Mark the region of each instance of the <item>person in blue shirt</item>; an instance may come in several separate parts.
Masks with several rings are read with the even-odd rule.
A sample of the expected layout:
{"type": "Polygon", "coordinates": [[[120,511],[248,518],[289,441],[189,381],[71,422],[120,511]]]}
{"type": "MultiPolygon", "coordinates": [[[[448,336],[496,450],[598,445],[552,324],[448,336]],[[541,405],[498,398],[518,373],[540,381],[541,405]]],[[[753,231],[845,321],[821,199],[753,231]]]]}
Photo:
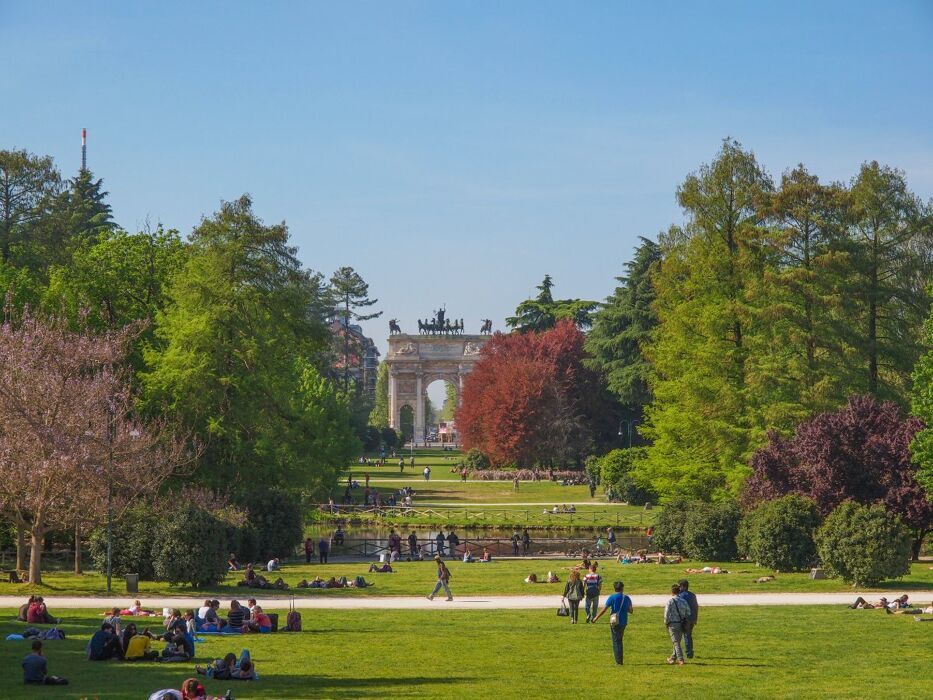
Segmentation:
{"type": "Polygon", "coordinates": [[[613,583],[615,592],[606,599],[604,607],[593,620],[594,624],[605,612],[610,611],[610,630],[615,660],[618,665],[623,665],[623,637],[629,614],[633,614],[633,608],[631,598],[623,593],[624,585],[620,580],[613,583]]]}
{"type": "Polygon", "coordinates": [[[679,586],[681,590],[679,597],[686,601],[690,607],[690,615],[689,620],[682,625],[683,630],[684,652],[687,658],[692,659],[694,654],[692,633],[698,621],[698,604],[696,595],[689,591],[689,584],[687,580],[679,580],[679,586]]]}

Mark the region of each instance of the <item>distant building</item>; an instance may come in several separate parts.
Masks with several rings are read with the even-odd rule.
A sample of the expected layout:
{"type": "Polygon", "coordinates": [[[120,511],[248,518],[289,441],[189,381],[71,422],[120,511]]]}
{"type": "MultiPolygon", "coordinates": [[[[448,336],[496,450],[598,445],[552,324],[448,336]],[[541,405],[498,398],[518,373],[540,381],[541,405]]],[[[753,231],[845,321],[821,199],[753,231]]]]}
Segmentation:
{"type": "Polygon", "coordinates": [[[448,444],[454,444],[458,442],[458,437],[456,429],[456,425],[454,421],[450,421],[446,422],[440,422],[438,425],[438,439],[441,443],[448,444]]]}
{"type": "Polygon", "coordinates": [[[349,360],[349,374],[351,379],[362,386],[363,391],[371,396],[375,395],[375,390],[380,353],[374,341],[363,334],[361,326],[350,323],[348,332],[344,323],[344,318],[334,315],[330,324],[330,328],[335,340],[335,353],[336,357],[334,367],[336,377],[341,379],[344,375],[344,342],[345,334],[349,334],[349,345],[350,349],[349,360]]]}

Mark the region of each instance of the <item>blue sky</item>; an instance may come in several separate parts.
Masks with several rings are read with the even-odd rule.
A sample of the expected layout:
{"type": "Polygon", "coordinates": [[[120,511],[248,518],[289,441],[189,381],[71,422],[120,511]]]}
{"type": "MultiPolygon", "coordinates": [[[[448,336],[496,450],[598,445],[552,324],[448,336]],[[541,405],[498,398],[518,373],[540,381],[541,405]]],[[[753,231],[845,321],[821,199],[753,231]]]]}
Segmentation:
{"type": "Polygon", "coordinates": [[[826,180],[851,178],[863,160],[875,159],[905,169],[911,187],[925,199],[933,194],[933,4],[930,0],[862,2],[376,2],[372,3],[236,2],[1,2],[0,147],[52,154],[67,175],[78,168],[80,128],[89,129],[89,166],[106,181],[118,223],[135,230],[147,219],[187,232],[221,201],[249,191],[266,221],[287,220],[304,264],[328,274],[340,265],[353,265],[368,281],[386,316],[366,326],[381,342],[393,316],[407,330],[442,303],[472,331],[488,315],[497,326],[548,272],[561,296],[605,298],[639,234],[651,236],[682,218],[673,194],[685,175],[713,157],[723,136],[732,136],[753,150],[773,176],[801,161],[826,180]]]}

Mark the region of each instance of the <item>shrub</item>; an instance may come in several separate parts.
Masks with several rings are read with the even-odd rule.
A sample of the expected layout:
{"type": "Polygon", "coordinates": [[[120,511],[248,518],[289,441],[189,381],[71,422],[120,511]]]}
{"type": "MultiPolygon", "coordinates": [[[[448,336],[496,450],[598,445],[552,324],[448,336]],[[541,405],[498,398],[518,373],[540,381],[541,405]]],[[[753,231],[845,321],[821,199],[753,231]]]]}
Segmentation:
{"type": "Polygon", "coordinates": [[[225,575],[228,550],[226,523],[208,510],[192,505],[174,509],[167,517],[163,517],[152,538],[152,558],[155,577],[172,583],[182,583],[197,587],[212,586],[222,581],[225,575]]]}
{"type": "Polygon", "coordinates": [[[791,494],[786,496],[762,503],[743,518],[737,539],[740,549],[747,557],[768,568],[785,572],[808,568],[816,557],[815,532],[820,523],[819,514],[814,500],[791,494]]]}
{"type": "Polygon", "coordinates": [[[403,444],[401,434],[392,428],[386,427],[381,430],[381,438],[386,450],[390,451],[403,444]]]}
{"type": "Polygon", "coordinates": [[[471,470],[484,470],[490,468],[490,460],[483,452],[475,448],[471,448],[467,453],[464,460],[464,463],[467,468],[471,470]]]}
{"type": "Polygon", "coordinates": [[[682,555],[686,555],[684,543],[684,529],[688,512],[691,506],[690,502],[682,498],[675,498],[668,502],[658,515],[654,527],[652,545],[660,551],[676,553],[682,555]]]}
{"type": "Polygon", "coordinates": [[[725,501],[718,503],[709,503],[695,502],[691,503],[686,515],[683,532],[683,544],[687,555],[693,559],[715,561],[730,561],[737,558],[737,549],[736,538],[741,517],[738,504],[733,501],[725,501]]]}
{"type": "Polygon", "coordinates": [[[889,515],[882,505],[864,506],[848,501],[841,504],[827,516],[822,527],[817,531],[816,540],[817,549],[823,564],[830,576],[842,578],[845,582],[860,586],[874,585],[886,579],[898,578],[908,573],[910,568],[911,542],[910,533],[897,516],[889,515]]]}
{"type": "Polygon", "coordinates": [[[366,452],[377,450],[380,446],[382,434],[380,429],[372,426],[367,426],[365,430],[362,442],[363,442],[363,448],[366,452]]]}
{"type": "MultiPolygon", "coordinates": [[[[142,580],[153,580],[152,543],[156,519],[147,507],[140,505],[127,510],[113,525],[112,570],[115,576],[124,576],[128,573],[138,573],[142,580]]],[[[93,567],[104,575],[107,569],[107,529],[104,525],[92,532],[88,544],[93,567]]]]}
{"type": "Polygon", "coordinates": [[[657,502],[657,493],[647,484],[642,482],[633,471],[635,460],[643,458],[645,453],[644,448],[614,449],[600,459],[601,478],[610,500],[624,501],[633,505],[643,505],[648,502],[657,502]]]}
{"type": "MultiPolygon", "coordinates": [[[[245,499],[244,505],[248,511],[248,521],[255,531],[257,553],[261,561],[276,557],[285,558],[293,555],[296,547],[303,540],[304,532],[303,508],[298,497],[282,489],[260,488],[249,492],[245,499]]],[[[244,556],[243,561],[249,561],[244,556]]]]}

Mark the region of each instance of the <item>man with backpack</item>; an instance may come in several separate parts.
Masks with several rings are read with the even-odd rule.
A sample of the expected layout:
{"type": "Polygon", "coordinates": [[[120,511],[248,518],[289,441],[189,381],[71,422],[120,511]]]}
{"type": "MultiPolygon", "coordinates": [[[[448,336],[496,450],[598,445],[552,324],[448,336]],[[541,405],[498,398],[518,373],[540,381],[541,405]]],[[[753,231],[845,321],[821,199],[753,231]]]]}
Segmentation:
{"type": "Polygon", "coordinates": [[[690,608],[691,613],[689,618],[683,625],[683,634],[684,652],[687,659],[693,659],[693,640],[692,633],[698,621],[698,603],[696,595],[689,590],[689,583],[685,578],[679,581],[680,592],[679,597],[686,601],[690,608]]]}
{"type": "Polygon", "coordinates": [[[601,577],[597,572],[597,565],[595,562],[590,565],[588,573],[584,577],[585,603],[586,623],[594,622],[599,609],[599,597],[601,590],[601,585],[602,581],[601,577]]]}
{"type": "Polygon", "coordinates": [[[593,621],[595,623],[608,609],[610,613],[610,630],[615,660],[618,665],[623,665],[623,637],[629,614],[633,612],[632,602],[629,596],[623,594],[624,584],[620,581],[613,583],[615,592],[606,599],[604,608],[596,616],[593,621]]]}

